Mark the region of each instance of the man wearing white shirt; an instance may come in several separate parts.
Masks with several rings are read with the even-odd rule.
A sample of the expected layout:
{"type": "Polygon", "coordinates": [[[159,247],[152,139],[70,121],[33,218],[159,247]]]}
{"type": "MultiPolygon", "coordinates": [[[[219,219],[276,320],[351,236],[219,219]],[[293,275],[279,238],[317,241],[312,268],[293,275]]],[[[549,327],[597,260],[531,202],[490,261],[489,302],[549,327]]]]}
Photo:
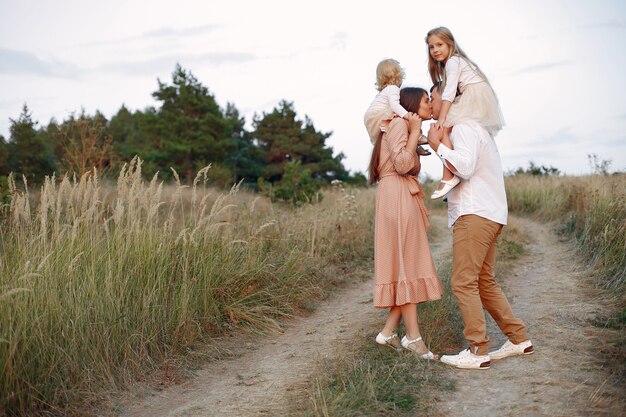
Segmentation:
{"type": "MultiPolygon", "coordinates": [[[[447,193],[448,207],[448,225],[453,228],[453,269],[451,283],[464,323],[464,336],[469,342],[469,348],[456,355],[442,355],[441,361],[459,368],[470,369],[489,369],[492,359],[501,359],[509,356],[534,353],[532,342],[527,339],[525,325],[514,315],[507,299],[494,277],[496,244],[503,226],[506,225],[508,212],[503,175],[499,153],[493,137],[477,122],[467,121],[455,125],[450,136],[454,149],[449,148],[440,142],[445,130],[432,126],[428,134],[429,145],[453,173],[461,179],[461,183],[447,193]],[[498,350],[490,352],[483,307],[488,311],[509,340],[498,350]]],[[[437,119],[441,106],[441,94],[439,86],[434,86],[432,90],[433,117],[437,119]]]]}

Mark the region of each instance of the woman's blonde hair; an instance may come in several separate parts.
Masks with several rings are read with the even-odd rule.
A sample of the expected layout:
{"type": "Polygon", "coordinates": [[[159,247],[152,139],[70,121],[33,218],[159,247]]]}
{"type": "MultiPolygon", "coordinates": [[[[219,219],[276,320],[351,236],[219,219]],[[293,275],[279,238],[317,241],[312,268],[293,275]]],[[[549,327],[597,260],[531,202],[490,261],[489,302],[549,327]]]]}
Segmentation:
{"type": "Polygon", "coordinates": [[[393,85],[400,87],[404,79],[405,74],[398,61],[394,59],[383,59],[378,65],[376,71],[376,86],[378,91],[382,91],[386,86],[393,85]]]}
{"type": "Polygon", "coordinates": [[[450,30],[445,27],[438,27],[429,31],[425,39],[427,45],[428,61],[428,67],[432,82],[435,84],[441,82],[441,90],[442,92],[446,85],[445,62],[451,57],[455,55],[459,56],[466,60],[470,65],[483,80],[489,84],[488,79],[480,69],[465,53],[456,42],[450,30]],[[432,57],[428,44],[428,39],[433,35],[438,37],[449,46],[449,54],[444,63],[437,61],[432,57]]]}

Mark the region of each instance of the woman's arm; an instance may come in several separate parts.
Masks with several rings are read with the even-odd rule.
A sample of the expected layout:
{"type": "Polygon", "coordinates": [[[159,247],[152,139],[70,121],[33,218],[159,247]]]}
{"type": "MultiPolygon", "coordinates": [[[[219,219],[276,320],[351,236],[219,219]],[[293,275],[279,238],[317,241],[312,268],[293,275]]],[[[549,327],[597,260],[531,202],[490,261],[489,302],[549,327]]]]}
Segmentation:
{"type": "Polygon", "coordinates": [[[415,165],[415,158],[418,140],[421,133],[421,119],[417,114],[409,113],[407,121],[397,118],[392,121],[387,132],[388,138],[391,148],[391,157],[394,168],[398,174],[403,175],[409,172],[415,165]]]}

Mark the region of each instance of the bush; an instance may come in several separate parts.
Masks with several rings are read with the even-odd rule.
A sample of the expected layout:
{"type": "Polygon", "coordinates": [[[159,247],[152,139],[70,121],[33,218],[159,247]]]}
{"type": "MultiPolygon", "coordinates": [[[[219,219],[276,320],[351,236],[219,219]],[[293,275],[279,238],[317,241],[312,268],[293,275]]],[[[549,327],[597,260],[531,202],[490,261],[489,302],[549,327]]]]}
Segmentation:
{"type": "Polygon", "coordinates": [[[280,181],[273,186],[268,188],[261,179],[259,184],[261,189],[265,188],[265,192],[271,197],[273,201],[279,200],[288,201],[297,206],[306,202],[321,201],[322,194],[318,192],[321,186],[320,182],[313,178],[309,169],[303,168],[300,161],[292,161],[286,164],[285,171],[280,181]]]}

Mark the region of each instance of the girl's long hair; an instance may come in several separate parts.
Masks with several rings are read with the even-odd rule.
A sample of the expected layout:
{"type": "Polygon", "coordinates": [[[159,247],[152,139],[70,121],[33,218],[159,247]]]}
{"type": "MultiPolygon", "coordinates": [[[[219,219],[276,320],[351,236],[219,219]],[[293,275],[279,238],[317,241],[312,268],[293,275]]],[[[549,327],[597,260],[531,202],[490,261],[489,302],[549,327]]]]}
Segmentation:
{"type": "Polygon", "coordinates": [[[428,61],[428,68],[433,84],[435,84],[440,81],[442,82],[441,91],[445,90],[446,83],[445,64],[435,60],[430,53],[430,50],[428,46],[428,40],[431,35],[437,36],[449,46],[449,55],[446,60],[455,55],[459,56],[466,60],[470,65],[485,82],[490,85],[488,80],[484,73],[480,69],[477,64],[473,62],[459,46],[456,42],[450,30],[445,27],[438,27],[429,31],[425,39],[427,45],[428,61]]]}
{"type": "MultiPolygon", "coordinates": [[[[418,112],[423,96],[428,94],[424,89],[416,87],[405,87],[400,90],[400,103],[408,112],[418,113],[418,112]]],[[[369,167],[369,184],[371,185],[375,183],[379,180],[379,173],[380,153],[382,145],[383,132],[379,132],[378,137],[373,149],[369,167]]]]}

